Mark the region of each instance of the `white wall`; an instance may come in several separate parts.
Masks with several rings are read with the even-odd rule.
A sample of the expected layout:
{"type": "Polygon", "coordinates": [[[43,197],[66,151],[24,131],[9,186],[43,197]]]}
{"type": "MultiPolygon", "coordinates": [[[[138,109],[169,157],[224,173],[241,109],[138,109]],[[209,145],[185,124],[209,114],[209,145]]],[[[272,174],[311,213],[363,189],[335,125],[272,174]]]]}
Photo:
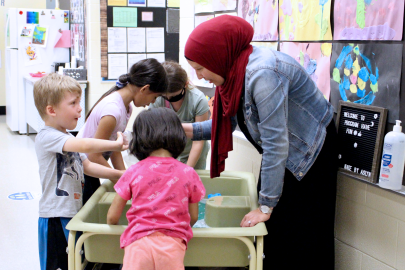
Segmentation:
{"type": "Polygon", "coordinates": [[[1,57],[0,80],[0,106],[6,106],[5,85],[5,30],[4,32],[5,26],[5,10],[8,8],[27,8],[46,9],[46,0],[5,0],[5,6],[0,6],[0,43],[1,57]]]}

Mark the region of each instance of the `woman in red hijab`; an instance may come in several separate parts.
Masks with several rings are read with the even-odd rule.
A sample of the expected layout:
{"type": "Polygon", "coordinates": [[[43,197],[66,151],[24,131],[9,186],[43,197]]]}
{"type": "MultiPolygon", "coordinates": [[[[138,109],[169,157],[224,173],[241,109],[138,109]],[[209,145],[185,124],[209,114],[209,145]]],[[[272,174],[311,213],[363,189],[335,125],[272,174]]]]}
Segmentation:
{"type": "Polygon", "coordinates": [[[334,269],[334,221],[336,192],[337,152],[335,146],[336,132],[333,120],[333,108],[320,91],[300,64],[288,55],[269,49],[250,46],[254,31],[248,22],[238,17],[223,15],[203,23],[196,27],[189,37],[185,47],[185,55],[190,65],[194,68],[199,79],[203,78],[215,84],[216,88],[212,121],[184,125],[187,134],[195,140],[211,139],[211,177],[217,177],[225,168],[225,160],[232,149],[232,133],[237,123],[247,138],[262,155],[262,162],[258,186],[260,207],[246,215],[241,222],[242,227],[254,226],[259,222],[265,222],[269,233],[264,246],[267,258],[264,262],[264,269],[298,269],[310,267],[310,269],[334,269]]]}

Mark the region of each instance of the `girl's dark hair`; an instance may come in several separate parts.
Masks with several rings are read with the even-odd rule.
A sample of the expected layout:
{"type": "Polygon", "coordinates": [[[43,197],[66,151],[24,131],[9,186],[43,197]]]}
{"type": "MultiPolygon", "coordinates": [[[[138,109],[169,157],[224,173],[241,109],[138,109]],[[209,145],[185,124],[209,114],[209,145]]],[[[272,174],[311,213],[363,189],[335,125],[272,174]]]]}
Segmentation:
{"type": "MultiPolygon", "coordinates": [[[[168,82],[166,72],[161,63],[159,63],[156,59],[152,58],[141,60],[131,66],[130,73],[121,75],[118,79],[120,83],[125,84],[129,83],[134,85],[138,87],[142,87],[149,84],[150,86],[150,91],[157,93],[167,93],[168,82]]],[[[86,116],[86,121],[89,116],[97,104],[104,98],[114,92],[121,89],[115,86],[102,95],[100,99],[95,103],[86,116]]]]}
{"type": "Polygon", "coordinates": [[[177,158],[183,151],[186,145],[187,140],[186,135],[177,114],[171,109],[161,107],[159,108],[153,108],[142,111],[136,118],[133,125],[133,138],[130,143],[129,147],[130,153],[136,156],[140,160],[147,158],[154,151],[162,148],[170,152],[173,158],[177,158]]]}
{"type": "Polygon", "coordinates": [[[181,66],[181,65],[176,62],[172,61],[166,61],[162,63],[162,64],[166,71],[167,76],[169,84],[168,85],[168,93],[174,93],[182,89],[187,85],[188,81],[188,77],[186,72],[181,66]]]}

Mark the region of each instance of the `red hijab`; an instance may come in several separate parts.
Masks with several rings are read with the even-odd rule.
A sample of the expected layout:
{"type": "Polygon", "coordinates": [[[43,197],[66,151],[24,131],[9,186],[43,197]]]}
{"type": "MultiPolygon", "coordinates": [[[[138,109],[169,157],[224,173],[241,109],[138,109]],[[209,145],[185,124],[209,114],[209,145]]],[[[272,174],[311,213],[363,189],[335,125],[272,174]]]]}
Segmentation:
{"type": "Polygon", "coordinates": [[[232,130],[230,117],[235,115],[239,107],[246,68],[250,54],[252,53],[253,49],[250,43],[253,37],[254,31],[251,25],[243,19],[235,16],[223,15],[207,21],[197,26],[190,35],[186,43],[185,50],[185,57],[195,62],[225,79],[224,84],[216,87],[214,104],[211,139],[211,178],[218,177],[225,167],[225,160],[228,156],[228,152],[233,150],[232,141],[232,130]]]}

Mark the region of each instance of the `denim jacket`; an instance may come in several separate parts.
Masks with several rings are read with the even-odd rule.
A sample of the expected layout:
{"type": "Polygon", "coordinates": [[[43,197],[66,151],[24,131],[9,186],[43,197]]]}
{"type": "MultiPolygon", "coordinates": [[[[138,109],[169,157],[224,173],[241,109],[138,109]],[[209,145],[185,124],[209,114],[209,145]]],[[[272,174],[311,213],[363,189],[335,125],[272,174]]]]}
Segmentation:
{"type": "MultiPolygon", "coordinates": [[[[306,174],[314,162],[322,147],[326,134],[326,128],[333,118],[333,108],[320,91],[301,65],[293,58],[283,53],[265,48],[254,47],[253,51],[249,58],[245,75],[245,94],[241,101],[244,102],[243,113],[248,131],[255,142],[263,148],[261,175],[261,189],[259,193],[259,204],[273,207],[277,204],[282,192],[285,168],[292,172],[297,179],[301,180],[306,174]]],[[[211,139],[211,121],[193,123],[193,140],[211,139]]],[[[235,117],[231,123],[235,123],[235,117]]]]}

